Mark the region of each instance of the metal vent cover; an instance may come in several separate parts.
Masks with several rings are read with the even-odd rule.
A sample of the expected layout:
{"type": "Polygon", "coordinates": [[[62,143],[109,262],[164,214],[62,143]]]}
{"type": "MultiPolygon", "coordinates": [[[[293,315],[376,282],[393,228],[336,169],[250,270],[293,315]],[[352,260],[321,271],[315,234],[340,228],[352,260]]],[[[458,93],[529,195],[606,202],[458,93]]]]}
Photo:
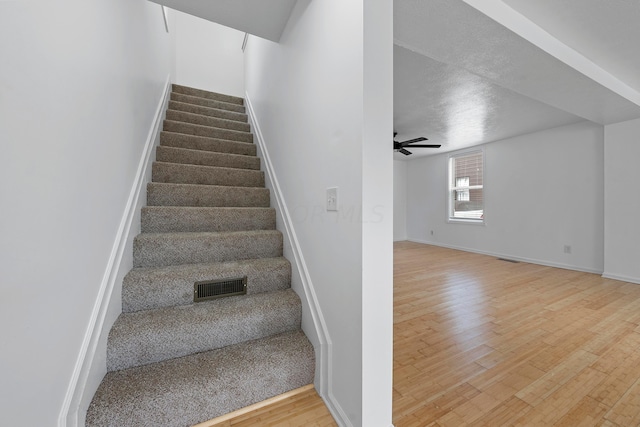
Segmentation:
{"type": "Polygon", "coordinates": [[[497,258],[497,260],[504,261],[512,263],[519,263],[520,261],[515,260],[511,259],[503,258],[497,258]]]}
{"type": "Polygon", "coordinates": [[[198,302],[237,295],[243,295],[247,293],[247,276],[243,276],[245,277],[204,281],[199,281],[194,283],[194,302],[198,302]]]}

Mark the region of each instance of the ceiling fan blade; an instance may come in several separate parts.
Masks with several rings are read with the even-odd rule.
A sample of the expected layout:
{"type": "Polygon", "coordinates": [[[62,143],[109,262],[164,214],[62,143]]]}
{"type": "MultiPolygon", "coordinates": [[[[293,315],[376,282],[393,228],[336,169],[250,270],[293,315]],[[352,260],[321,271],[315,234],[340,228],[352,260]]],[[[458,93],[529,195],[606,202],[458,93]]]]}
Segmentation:
{"type": "Polygon", "coordinates": [[[441,144],[426,144],[428,145],[423,144],[421,145],[411,145],[407,147],[410,148],[440,148],[441,146],[441,144]]]}
{"type": "Polygon", "coordinates": [[[413,154],[409,151],[403,148],[399,149],[399,152],[405,155],[409,155],[413,154]]]}
{"type": "Polygon", "coordinates": [[[400,144],[403,146],[417,142],[425,141],[429,139],[426,138],[424,137],[421,137],[417,138],[401,142],[400,144]]]}

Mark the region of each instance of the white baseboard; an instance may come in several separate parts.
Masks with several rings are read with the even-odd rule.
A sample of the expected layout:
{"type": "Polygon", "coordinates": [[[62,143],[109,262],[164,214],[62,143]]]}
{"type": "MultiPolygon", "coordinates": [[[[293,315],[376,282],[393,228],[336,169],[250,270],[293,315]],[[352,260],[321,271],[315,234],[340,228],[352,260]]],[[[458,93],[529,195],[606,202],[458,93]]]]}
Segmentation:
{"type": "Polygon", "coordinates": [[[87,391],[92,394],[96,391],[86,389],[87,383],[92,372],[93,363],[100,340],[104,333],[105,323],[111,302],[113,291],[118,279],[124,276],[131,266],[121,262],[129,241],[133,240],[132,226],[133,220],[146,201],[145,185],[150,180],[154,149],[159,143],[161,129],[171,89],[170,75],[168,76],[165,85],[163,94],[156,111],[154,119],[151,125],[125,209],[121,219],[116,237],[89,321],[76,363],[58,419],[58,427],[78,427],[83,426],[84,414],[80,414],[80,405],[87,391]]]}
{"type": "Polygon", "coordinates": [[[640,278],[636,278],[628,276],[615,274],[606,272],[605,271],[602,275],[603,279],[604,278],[621,281],[636,284],[640,284],[640,278]]]}
{"type": "Polygon", "coordinates": [[[486,251],[463,247],[454,245],[450,245],[439,242],[408,238],[407,240],[411,242],[424,244],[458,250],[501,258],[541,265],[552,267],[584,272],[598,274],[602,274],[602,270],[580,267],[572,265],[553,262],[549,261],[530,258],[514,256],[509,254],[505,254],[496,252],[486,251]]]}
{"type": "Polygon", "coordinates": [[[304,293],[301,297],[303,303],[309,310],[315,330],[316,340],[319,345],[320,349],[316,349],[316,354],[320,353],[316,365],[317,372],[316,389],[340,427],[352,427],[352,424],[345,412],[335,398],[332,392],[332,343],[328,331],[301,248],[296,233],[292,218],[285,200],[259,124],[249,96],[247,93],[245,97],[247,111],[266,176],[267,186],[272,192],[276,203],[274,207],[283,226],[283,235],[291,249],[293,259],[294,275],[297,270],[304,293]]]}

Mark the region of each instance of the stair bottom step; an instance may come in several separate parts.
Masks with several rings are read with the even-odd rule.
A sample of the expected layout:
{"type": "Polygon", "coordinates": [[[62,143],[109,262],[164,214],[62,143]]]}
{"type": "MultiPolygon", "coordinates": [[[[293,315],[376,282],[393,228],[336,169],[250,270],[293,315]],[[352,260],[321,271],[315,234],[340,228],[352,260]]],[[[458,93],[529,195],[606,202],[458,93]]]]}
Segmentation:
{"type": "Polygon", "coordinates": [[[95,395],[87,413],[86,427],[94,426],[181,427],[194,425],[313,382],[315,363],[313,347],[302,331],[298,330],[198,354],[107,374],[95,395]]]}

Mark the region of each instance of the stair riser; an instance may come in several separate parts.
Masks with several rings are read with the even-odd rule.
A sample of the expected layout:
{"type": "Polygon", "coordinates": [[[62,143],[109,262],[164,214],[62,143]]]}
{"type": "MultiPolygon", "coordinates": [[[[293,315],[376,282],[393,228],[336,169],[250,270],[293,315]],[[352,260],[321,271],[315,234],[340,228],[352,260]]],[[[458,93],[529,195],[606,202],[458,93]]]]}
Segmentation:
{"type": "Polygon", "coordinates": [[[177,133],[162,132],[160,144],[163,146],[169,146],[179,148],[225,153],[252,156],[256,156],[257,148],[253,143],[237,142],[177,133]]]}
{"type": "Polygon", "coordinates": [[[187,184],[210,185],[244,187],[264,187],[265,183],[264,178],[264,173],[260,171],[226,168],[220,168],[169,163],[155,162],[152,167],[152,181],[162,183],[187,184]]]}
{"type": "Polygon", "coordinates": [[[171,147],[159,146],[156,152],[156,161],[163,162],[208,166],[255,170],[260,170],[260,159],[254,156],[232,155],[224,153],[216,153],[212,152],[171,147]]]}
{"type": "Polygon", "coordinates": [[[170,96],[170,100],[173,101],[191,104],[194,105],[223,110],[244,114],[245,112],[245,107],[242,105],[233,104],[204,98],[197,97],[180,93],[172,92],[170,96]]]}
{"type": "Polygon", "coordinates": [[[250,128],[249,124],[245,123],[201,115],[180,111],[168,110],[166,114],[166,119],[168,120],[180,122],[190,123],[198,125],[245,132],[250,132],[250,128]]]}
{"type": "Polygon", "coordinates": [[[243,105],[244,101],[242,98],[198,89],[175,84],[172,84],[172,91],[178,93],[209,99],[216,100],[233,104],[243,105]]]}
{"type": "Polygon", "coordinates": [[[194,425],[314,382],[315,358],[313,347],[301,331],[278,335],[261,340],[249,342],[141,367],[108,373],[96,393],[87,413],[86,427],[116,426],[121,427],[181,427],[194,425]]]}
{"type": "Polygon", "coordinates": [[[135,238],[133,247],[134,267],[150,267],[211,262],[222,262],[235,260],[282,257],[282,235],[277,232],[264,231],[246,234],[222,233],[218,235],[214,233],[202,235],[198,233],[155,234],[142,234],[135,238]]]}
{"type": "Polygon", "coordinates": [[[276,220],[275,210],[270,208],[259,209],[255,208],[200,208],[190,207],[186,208],[174,207],[146,207],[141,210],[142,233],[185,232],[213,232],[259,230],[275,230],[276,220]]]}
{"type": "Polygon", "coordinates": [[[299,329],[301,320],[301,307],[299,298],[291,289],[278,292],[245,297],[240,296],[195,304],[191,306],[170,308],[126,314],[120,316],[110,331],[107,348],[107,371],[113,371],[158,362],[195,353],[212,350],[285,332],[299,329]]]}
{"type": "Polygon", "coordinates": [[[250,133],[216,128],[205,126],[167,120],[165,120],[163,130],[165,131],[206,137],[211,138],[215,138],[233,141],[252,143],[253,141],[253,135],[250,133]]]}
{"type": "Polygon", "coordinates": [[[246,123],[248,122],[248,118],[246,114],[225,110],[215,108],[211,108],[192,104],[175,101],[170,101],[168,107],[171,110],[180,111],[212,117],[246,123]]]}
{"type": "Polygon", "coordinates": [[[189,265],[151,269],[135,269],[128,273],[123,280],[122,297],[123,313],[181,305],[190,305],[193,301],[194,283],[198,281],[236,278],[247,276],[247,295],[286,289],[290,287],[291,273],[291,264],[284,258],[270,258],[266,259],[239,261],[224,263],[189,265]]]}
{"type": "Polygon", "coordinates": [[[233,187],[200,185],[176,184],[150,183],[147,187],[147,204],[151,206],[187,206],[210,207],[270,207],[270,194],[269,189],[253,187],[233,187]]]}

